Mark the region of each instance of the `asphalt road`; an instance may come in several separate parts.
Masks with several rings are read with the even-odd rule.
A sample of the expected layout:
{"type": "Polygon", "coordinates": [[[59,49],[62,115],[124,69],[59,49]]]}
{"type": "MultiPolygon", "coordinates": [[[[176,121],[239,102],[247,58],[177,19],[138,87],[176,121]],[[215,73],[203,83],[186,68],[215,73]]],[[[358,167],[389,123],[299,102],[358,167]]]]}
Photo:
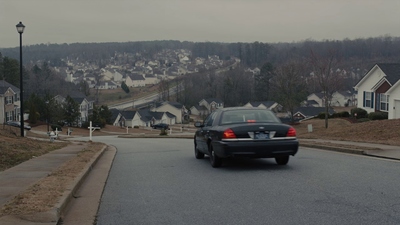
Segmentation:
{"type": "Polygon", "coordinates": [[[400,181],[399,176],[400,162],[314,149],[301,148],[296,156],[291,158],[287,166],[278,166],[273,159],[259,159],[255,160],[235,159],[225,161],[221,168],[212,168],[207,157],[201,160],[195,159],[193,152],[193,141],[189,139],[118,139],[107,137],[100,137],[102,141],[117,147],[118,151],[108,178],[99,209],[97,221],[97,225],[120,224],[274,224],[364,224],[400,224],[400,181]]]}

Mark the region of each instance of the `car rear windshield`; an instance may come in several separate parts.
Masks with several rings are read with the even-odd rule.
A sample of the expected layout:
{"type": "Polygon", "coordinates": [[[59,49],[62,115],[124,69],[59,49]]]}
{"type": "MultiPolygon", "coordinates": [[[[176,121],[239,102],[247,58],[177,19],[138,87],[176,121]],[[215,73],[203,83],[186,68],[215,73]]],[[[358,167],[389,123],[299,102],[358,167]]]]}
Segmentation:
{"type": "Polygon", "coordinates": [[[234,110],[223,112],[222,116],[221,117],[221,125],[237,123],[263,123],[280,122],[280,121],[274,114],[274,113],[268,110],[267,110],[242,109],[244,110],[234,110]]]}

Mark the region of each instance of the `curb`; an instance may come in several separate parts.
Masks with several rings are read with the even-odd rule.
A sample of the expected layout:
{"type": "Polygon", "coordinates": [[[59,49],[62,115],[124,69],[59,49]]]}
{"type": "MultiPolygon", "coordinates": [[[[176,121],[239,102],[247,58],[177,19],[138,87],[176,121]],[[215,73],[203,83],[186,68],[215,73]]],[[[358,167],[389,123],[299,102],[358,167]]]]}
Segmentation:
{"type": "MultiPolygon", "coordinates": [[[[69,186],[65,190],[63,195],[60,200],[55,206],[55,207],[52,211],[54,212],[54,216],[56,220],[56,225],[60,219],[64,214],[67,208],[68,204],[74,196],[74,195],[88,175],[91,170],[108,147],[108,145],[105,145],[100,151],[96,153],[96,155],[92,158],[90,162],[86,164],[85,168],[79,174],[69,186]]],[[[50,221],[53,222],[55,221],[50,221]]]]}
{"type": "Polygon", "coordinates": [[[367,155],[364,150],[348,149],[350,148],[340,147],[330,146],[314,144],[302,143],[300,143],[301,148],[302,147],[317,148],[325,150],[335,151],[338,152],[354,154],[363,155],[367,155]]]}

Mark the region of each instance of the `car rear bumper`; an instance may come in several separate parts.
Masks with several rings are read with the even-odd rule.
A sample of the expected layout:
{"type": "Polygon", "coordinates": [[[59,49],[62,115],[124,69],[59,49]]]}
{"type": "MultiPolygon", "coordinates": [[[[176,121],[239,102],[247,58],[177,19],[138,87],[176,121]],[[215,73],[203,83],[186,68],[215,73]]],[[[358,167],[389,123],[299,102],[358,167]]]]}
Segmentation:
{"type": "Polygon", "coordinates": [[[232,157],[243,157],[266,158],[272,158],[278,156],[286,155],[290,155],[294,156],[298,150],[299,143],[297,139],[290,140],[272,140],[267,142],[265,141],[262,142],[258,141],[223,141],[213,142],[213,148],[216,155],[223,158],[232,157]]]}

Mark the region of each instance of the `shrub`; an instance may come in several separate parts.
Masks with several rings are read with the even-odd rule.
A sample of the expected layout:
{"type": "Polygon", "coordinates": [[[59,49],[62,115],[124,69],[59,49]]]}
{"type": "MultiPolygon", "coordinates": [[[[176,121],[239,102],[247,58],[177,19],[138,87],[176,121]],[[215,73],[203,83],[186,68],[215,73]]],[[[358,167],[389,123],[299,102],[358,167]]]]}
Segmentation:
{"type": "Polygon", "coordinates": [[[167,130],[165,129],[161,129],[160,135],[168,135],[167,130]]]}
{"type": "Polygon", "coordinates": [[[51,127],[54,132],[57,128],[58,131],[62,131],[62,127],[60,125],[56,124],[51,124],[51,127]]]}
{"type": "Polygon", "coordinates": [[[368,112],[365,110],[361,108],[355,108],[351,109],[351,115],[352,117],[356,117],[358,119],[363,118],[367,118],[368,116],[368,112]]]}
{"type": "Polygon", "coordinates": [[[350,113],[347,111],[341,111],[343,112],[339,112],[340,117],[347,117],[345,118],[350,117],[350,113]]]}
{"type": "MultiPolygon", "coordinates": [[[[325,112],[320,112],[322,113],[319,113],[317,117],[320,119],[325,119],[325,112]]],[[[328,119],[329,118],[332,116],[328,115],[328,119]]]]}
{"type": "Polygon", "coordinates": [[[345,118],[350,116],[350,113],[346,111],[341,111],[343,112],[340,112],[332,114],[331,118],[332,117],[333,118],[341,118],[345,117],[345,118]]]}
{"type": "Polygon", "coordinates": [[[368,118],[371,120],[383,120],[388,119],[388,113],[386,112],[372,112],[368,114],[368,118]]]}
{"type": "Polygon", "coordinates": [[[140,128],[138,127],[140,126],[136,125],[132,128],[140,128]]]}

